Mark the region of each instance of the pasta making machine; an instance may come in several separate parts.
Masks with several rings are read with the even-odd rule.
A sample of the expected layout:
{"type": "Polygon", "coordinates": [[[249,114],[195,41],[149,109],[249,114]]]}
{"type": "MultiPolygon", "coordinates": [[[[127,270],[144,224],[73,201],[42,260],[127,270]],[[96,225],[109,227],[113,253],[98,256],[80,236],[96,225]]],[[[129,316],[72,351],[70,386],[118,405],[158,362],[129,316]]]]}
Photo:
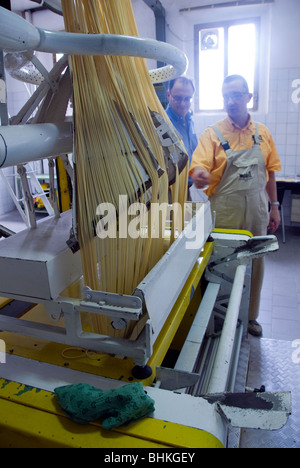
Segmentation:
{"type": "MultiPolygon", "coordinates": [[[[2,311],[0,318],[0,446],[65,446],[174,448],[227,447],[229,435],[235,435],[234,428],[248,427],[273,430],[281,428],[287,421],[290,410],[290,392],[246,393],[245,386],[249,348],[247,340],[248,310],[252,260],[279,249],[275,236],[254,237],[248,232],[214,230],[214,219],[209,203],[192,206],[191,220],[162,258],[137,287],[131,297],[92,290],[82,285],[82,269],[80,252],[70,246],[73,217],[72,211],[55,214],[0,242],[0,297],[28,303],[28,309],[22,317],[10,317],[2,311]],[[155,412],[148,417],[129,425],[110,432],[104,431],[99,422],[79,428],[59,410],[53,398],[54,387],[80,382],[87,383],[103,390],[121,387],[131,381],[141,381],[147,393],[155,401],[155,412]],[[116,329],[122,322],[142,320],[144,326],[138,335],[129,339],[101,335],[84,330],[82,323],[84,313],[108,316],[116,329]],[[240,370],[244,378],[238,381],[240,370]]],[[[0,167],[19,166],[28,161],[61,156],[73,152],[72,122],[65,119],[63,109],[57,121],[57,86],[66,62],[65,56],[57,67],[44,77],[34,97],[10,125],[0,127],[0,167]],[[46,109],[47,120],[29,124],[25,119],[48,92],[52,92],[54,104],[46,109]]],[[[181,74],[186,69],[186,60],[181,52],[168,45],[135,38],[82,36],[46,31],[37,28],[0,7],[0,47],[9,53],[29,53],[35,50],[68,54],[121,54],[155,58],[172,65],[154,73],[162,81],[181,74]]],[[[174,136],[169,128],[172,145],[174,136]]]]}

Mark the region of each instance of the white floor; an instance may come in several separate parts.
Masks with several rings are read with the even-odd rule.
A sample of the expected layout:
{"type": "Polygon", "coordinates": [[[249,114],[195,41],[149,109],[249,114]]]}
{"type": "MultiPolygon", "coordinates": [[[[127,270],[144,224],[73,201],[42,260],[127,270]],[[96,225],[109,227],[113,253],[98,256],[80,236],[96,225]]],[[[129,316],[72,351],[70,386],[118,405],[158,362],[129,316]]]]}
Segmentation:
{"type": "Polygon", "coordinates": [[[300,236],[300,228],[286,228],[286,243],[282,244],[282,238],[280,230],[277,235],[280,248],[278,252],[268,255],[265,262],[266,266],[264,283],[262,293],[260,315],[258,321],[263,325],[263,337],[282,340],[292,341],[300,338],[300,236]]]}
{"type": "Polygon", "coordinates": [[[280,429],[274,431],[266,430],[242,429],[240,439],[239,448],[300,448],[300,393],[299,389],[300,381],[300,364],[293,359],[294,348],[291,341],[263,338],[260,339],[250,338],[250,352],[247,382],[248,387],[253,388],[259,388],[263,384],[267,392],[290,392],[291,396],[291,413],[288,418],[287,423],[280,429]]]}

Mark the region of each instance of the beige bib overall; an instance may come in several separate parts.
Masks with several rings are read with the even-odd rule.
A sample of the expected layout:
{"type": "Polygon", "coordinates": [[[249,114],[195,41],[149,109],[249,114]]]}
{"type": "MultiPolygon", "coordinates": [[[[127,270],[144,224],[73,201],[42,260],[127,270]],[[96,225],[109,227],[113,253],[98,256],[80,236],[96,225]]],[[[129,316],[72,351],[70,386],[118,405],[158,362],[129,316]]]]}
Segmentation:
{"type": "MultiPolygon", "coordinates": [[[[212,127],[216,133],[226,153],[228,160],[226,169],[219,185],[216,191],[210,198],[212,211],[216,211],[216,228],[228,229],[247,230],[251,232],[254,236],[266,235],[269,221],[268,210],[268,196],[266,190],[267,178],[265,161],[260,148],[258,130],[258,126],[256,123],[256,135],[253,136],[254,144],[252,148],[238,151],[232,151],[228,143],[220,132],[217,127],[212,127]]],[[[260,294],[263,280],[264,268],[264,258],[253,261],[252,279],[249,320],[255,320],[259,315],[260,294]]]]}

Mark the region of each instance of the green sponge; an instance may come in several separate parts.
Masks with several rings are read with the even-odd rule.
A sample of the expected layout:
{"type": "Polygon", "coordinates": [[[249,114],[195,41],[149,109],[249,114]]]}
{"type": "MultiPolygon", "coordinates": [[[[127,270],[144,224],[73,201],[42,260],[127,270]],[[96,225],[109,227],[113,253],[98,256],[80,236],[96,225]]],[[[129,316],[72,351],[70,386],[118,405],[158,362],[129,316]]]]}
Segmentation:
{"type": "Polygon", "coordinates": [[[81,424],[87,424],[98,419],[103,419],[102,426],[105,429],[111,429],[146,416],[154,411],[154,402],[145,392],[142,383],[138,382],[125,385],[119,388],[103,391],[87,384],[75,384],[56,388],[54,392],[62,409],[69,418],[81,424]]]}

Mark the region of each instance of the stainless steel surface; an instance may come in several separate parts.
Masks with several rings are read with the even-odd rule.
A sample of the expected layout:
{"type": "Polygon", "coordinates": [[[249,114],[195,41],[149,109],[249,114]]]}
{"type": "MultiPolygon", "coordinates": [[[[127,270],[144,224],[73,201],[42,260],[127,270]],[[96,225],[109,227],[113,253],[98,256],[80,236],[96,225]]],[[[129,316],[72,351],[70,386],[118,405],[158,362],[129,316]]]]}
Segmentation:
{"type": "Polygon", "coordinates": [[[179,356],[175,365],[176,370],[191,372],[193,371],[206,333],[220,287],[220,285],[212,283],[209,283],[194,320],[189,333],[182,348],[179,356]]]}
{"type": "Polygon", "coordinates": [[[227,386],[233,350],[233,346],[236,332],[239,315],[241,301],[244,288],[244,282],[246,271],[246,265],[239,265],[237,268],[235,277],[229,302],[218,349],[210,382],[208,389],[208,393],[216,393],[225,391],[227,386]]]}
{"type": "Polygon", "coordinates": [[[267,391],[291,391],[292,403],[292,412],[286,425],[281,429],[277,431],[252,430],[246,429],[242,430],[241,435],[240,448],[300,448],[300,427],[299,423],[300,411],[300,365],[294,358],[296,349],[292,346],[294,342],[279,340],[250,338],[250,353],[249,370],[247,382],[248,386],[254,388],[260,388],[261,385],[265,385],[267,391]]]}
{"type": "Polygon", "coordinates": [[[0,293],[2,297],[21,296],[28,297],[30,301],[34,302],[33,298],[49,300],[57,298],[60,293],[75,281],[80,278],[82,271],[80,254],[73,254],[66,244],[71,226],[71,211],[62,214],[60,218],[47,218],[40,222],[37,229],[26,229],[0,243],[0,293]]]}
{"type": "Polygon", "coordinates": [[[53,156],[57,156],[61,154],[72,153],[73,147],[73,131],[71,122],[65,122],[61,124],[53,124],[49,123],[45,124],[9,126],[5,126],[1,127],[0,136],[0,167],[3,168],[47,158],[53,156]]]}
{"type": "Polygon", "coordinates": [[[204,247],[207,240],[213,229],[211,211],[209,203],[200,204],[196,214],[165,254],[137,287],[133,295],[143,298],[153,329],[153,338],[156,339],[164,324],[191,272],[200,255],[201,251],[204,247]],[[167,291],[167,294],[161,294],[162,291],[167,291]]]}

